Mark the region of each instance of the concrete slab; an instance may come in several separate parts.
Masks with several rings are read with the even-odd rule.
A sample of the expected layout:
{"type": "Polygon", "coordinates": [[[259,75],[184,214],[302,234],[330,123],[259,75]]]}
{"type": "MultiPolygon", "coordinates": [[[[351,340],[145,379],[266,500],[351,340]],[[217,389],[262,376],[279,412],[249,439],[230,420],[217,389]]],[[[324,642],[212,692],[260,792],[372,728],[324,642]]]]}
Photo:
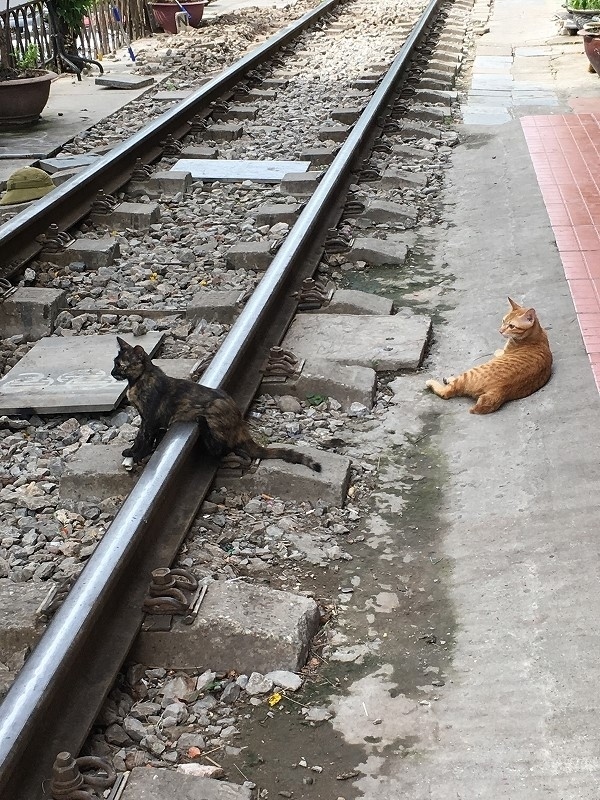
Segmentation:
{"type": "Polygon", "coordinates": [[[224,324],[232,323],[241,310],[241,303],[244,293],[237,290],[208,290],[196,293],[186,308],[186,318],[195,322],[204,319],[210,322],[218,322],[224,324]]]}
{"type": "MultiPolygon", "coordinates": [[[[108,411],[116,407],[126,391],[126,382],[116,382],[110,374],[118,347],[114,335],[66,337],[48,337],[40,340],[0,381],[0,413],[9,414],[19,413],[24,409],[30,409],[39,414],[48,414],[84,411],[108,411]]],[[[155,352],[163,338],[164,334],[152,332],[139,337],[124,334],[122,338],[132,344],[139,344],[151,355],[155,352]]]]}
{"type": "MultiPolygon", "coordinates": [[[[131,660],[145,665],[184,670],[206,668],[250,674],[255,671],[263,674],[273,670],[282,669],[294,672],[302,668],[306,661],[311,640],[319,628],[320,616],[317,604],[310,598],[272,589],[260,584],[247,584],[240,581],[215,581],[210,583],[196,619],[190,626],[174,616],[171,631],[141,630],[130,653],[131,660]]],[[[152,618],[148,618],[147,627],[152,624],[152,618]]]]}
{"type": "Polygon", "coordinates": [[[66,266],[75,262],[83,262],[90,270],[94,270],[111,265],[120,254],[119,244],[116,238],[105,237],[96,239],[88,239],[84,238],[76,239],[63,250],[55,252],[47,249],[43,250],[40,255],[40,260],[49,262],[59,266],[66,266]]]}
{"type": "Polygon", "coordinates": [[[365,261],[374,266],[391,265],[400,265],[404,264],[408,253],[408,249],[407,245],[391,240],[364,237],[366,238],[356,238],[348,252],[344,256],[350,261],[365,261]]]}
{"type": "Polygon", "coordinates": [[[160,204],[149,202],[144,203],[126,202],[122,202],[107,215],[95,214],[89,215],[93,222],[106,225],[112,230],[121,230],[125,229],[146,230],[153,224],[158,222],[160,218],[160,204]]]}
{"type": "MultiPolygon", "coordinates": [[[[184,193],[190,190],[192,185],[192,177],[189,171],[181,170],[175,171],[170,170],[156,172],[152,176],[142,187],[146,188],[150,193],[157,192],[160,194],[174,195],[180,193],[184,193]]],[[[136,185],[132,183],[128,186],[136,185]]]]}
{"type": "Polygon", "coordinates": [[[121,796],[121,800],[165,800],[165,798],[177,798],[177,800],[251,800],[252,794],[249,788],[228,782],[185,774],[176,770],[160,769],[149,767],[136,767],[131,772],[124,790],[121,796]]]}
{"type": "Polygon", "coordinates": [[[257,226],[267,225],[272,226],[280,222],[284,222],[291,226],[294,224],[303,206],[299,203],[287,203],[283,202],[265,205],[258,208],[254,214],[257,226]]]}
{"type": "Polygon", "coordinates": [[[282,344],[286,350],[290,350],[299,358],[321,358],[337,363],[370,367],[379,372],[417,369],[422,363],[431,330],[431,321],[429,317],[418,315],[407,317],[399,314],[391,316],[375,316],[320,314],[298,314],[292,324],[282,344]]]}
{"type": "Polygon", "coordinates": [[[7,338],[16,335],[25,335],[27,341],[34,341],[51,334],[60,308],[66,306],[66,291],[33,287],[19,287],[9,297],[0,304],[0,336],[7,338]]]}
{"type": "Polygon", "coordinates": [[[141,89],[152,85],[155,81],[154,77],[135,74],[107,74],[96,77],[95,81],[95,85],[111,89],[141,89]]]}
{"type": "Polygon", "coordinates": [[[123,460],[122,451],[127,445],[122,443],[103,445],[84,444],[67,461],[59,483],[59,495],[61,500],[88,501],[91,497],[98,502],[110,497],[125,496],[131,491],[137,480],[137,475],[124,469],[121,465],[123,460]]]}
{"type": "Polygon", "coordinates": [[[101,156],[98,154],[82,154],[82,155],[58,157],[53,158],[41,159],[37,165],[41,169],[51,174],[68,169],[80,169],[88,166],[98,160],[101,156]]]}
{"type": "Polygon", "coordinates": [[[242,123],[218,123],[210,126],[206,131],[206,138],[210,140],[224,142],[237,140],[243,136],[244,130],[242,123]]]}
{"type": "Polygon", "coordinates": [[[253,241],[249,242],[242,242],[232,246],[228,251],[226,257],[227,266],[233,269],[244,269],[258,271],[265,271],[268,267],[273,259],[273,255],[270,250],[271,242],[267,241],[253,241]]]}
{"type": "Polygon", "coordinates": [[[411,227],[416,224],[418,213],[417,207],[413,205],[405,203],[399,203],[381,200],[370,200],[365,210],[360,216],[360,222],[373,225],[384,224],[388,224],[396,226],[401,225],[407,227],[411,227]]]}
{"type": "Polygon", "coordinates": [[[390,315],[393,309],[393,301],[387,298],[375,294],[356,290],[344,289],[340,289],[335,291],[329,304],[321,308],[318,313],[333,314],[345,314],[390,315]]]}
{"type": "Polygon", "coordinates": [[[182,149],[181,154],[182,158],[187,159],[197,158],[200,159],[216,159],[218,156],[218,148],[198,145],[190,145],[182,149]]]}
{"type": "Polygon", "coordinates": [[[418,172],[411,172],[392,167],[385,169],[379,182],[382,188],[391,189],[403,188],[408,189],[418,189],[427,186],[428,181],[426,174],[418,172]]]}
{"type": "Polygon", "coordinates": [[[230,470],[221,469],[215,479],[215,486],[227,486],[254,495],[262,492],[284,499],[309,502],[314,506],[320,501],[340,507],[344,505],[350,477],[350,458],[314,448],[294,448],[308,453],[322,464],[322,472],[315,472],[302,465],[288,463],[279,459],[262,460],[257,466],[241,475],[230,470]]]}
{"type": "Polygon", "coordinates": [[[331,164],[339,150],[339,146],[330,147],[326,147],[313,147],[305,149],[300,153],[300,158],[301,160],[305,159],[310,161],[311,167],[326,166],[331,164]]]}
{"type": "Polygon", "coordinates": [[[283,194],[293,197],[302,199],[311,196],[315,190],[324,173],[317,171],[310,171],[305,173],[291,172],[285,174],[281,181],[280,190],[283,194]]]}
{"type": "Polygon", "coordinates": [[[304,173],[310,168],[310,161],[264,161],[212,159],[180,159],[172,166],[171,171],[189,172],[194,180],[220,181],[225,182],[250,181],[261,183],[279,183],[287,173],[293,172],[304,173]]]}
{"type": "Polygon", "coordinates": [[[330,361],[316,358],[309,358],[304,363],[300,375],[277,382],[270,380],[262,381],[261,391],[273,396],[288,395],[303,399],[316,395],[334,398],[346,411],[355,401],[372,409],[376,385],[376,373],[372,368],[334,363],[330,361]]]}
{"type": "MultiPolygon", "coordinates": [[[[47,582],[26,582],[16,583],[12,580],[1,578],[0,583],[0,663],[14,669],[12,660],[26,649],[32,649],[42,635],[44,628],[39,622],[36,614],[36,610],[45,598],[52,584],[47,582]]],[[[3,493],[7,493],[7,489],[3,489],[3,493]]]]}

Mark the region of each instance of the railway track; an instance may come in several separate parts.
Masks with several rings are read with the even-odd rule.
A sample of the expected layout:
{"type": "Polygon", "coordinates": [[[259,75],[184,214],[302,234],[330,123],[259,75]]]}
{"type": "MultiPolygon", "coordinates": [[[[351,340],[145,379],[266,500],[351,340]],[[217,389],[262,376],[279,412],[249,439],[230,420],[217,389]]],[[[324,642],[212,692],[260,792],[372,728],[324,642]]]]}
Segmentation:
{"type": "MultiPolygon", "coordinates": [[[[141,625],[141,609],[150,573],[157,567],[172,563],[210,488],[217,466],[195,458],[196,426],[178,425],[167,434],[102,539],[0,706],[0,792],[3,798],[38,798],[58,751],[78,752],[141,625]]],[[[328,234],[342,218],[349,188],[371,155],[373,143],[380,136],[390,110],[400,117],[410,93],[403,84],[417,50],[425,57],[427,41],[439,9],[450,4],[432,0],[422,11],[404,43],[368,98],[364,98],[363,110],[283,240],[261,280],[255,274],[243,290],[255,289],[227,335],[223,335],[201,380],[205,386],[225,388],[246,411],[260,384],[261,370],[272,346],[278,346],[294,315],[304,279],[313,277],[321,265],[328,234]]],[[[46,232],[51,221],[64,230],[86,218],[99,191],[117,192],[127,185],[136,166],[154,163],[163,158],[166,136],[179,140],[214,113],[214,103],[234,94],[238,83],[252,70],[262,70],[279,52],[326,15],[346,13],[350,8],[330,1],[305,14],[297,24],[276,35],[211,80],[178,105],[164,113],[83,172],[0,228],[0,243],[9,273],[35,261],[44,248],[38,237],[46,232]]],[[[151,307],[168,310],[168,302],[159,300],[151,307]]],[[[170,205],[172,218],[177,225],[177,210],[170,205]]],[[[379,149],[379,161],[385,156],[386,148],[379,149]]],[[[319,34],[326,37],[327,22],[319,34]]]]}

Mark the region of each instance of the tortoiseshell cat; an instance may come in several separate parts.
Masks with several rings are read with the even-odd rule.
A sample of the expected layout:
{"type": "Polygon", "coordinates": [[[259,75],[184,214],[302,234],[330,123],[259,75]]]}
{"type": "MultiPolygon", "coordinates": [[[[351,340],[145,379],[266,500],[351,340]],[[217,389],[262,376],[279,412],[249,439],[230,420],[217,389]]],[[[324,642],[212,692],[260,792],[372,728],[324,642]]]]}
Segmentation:
{"type": "Polygon", "coordinates": [[[117,380],[128,380],[127,397],[141,415],[141,424],[133,445],[121,453],[126,459],[124,466],[128,467],[149,455],[166,429],[174,422],[196,422],[200,429],[199,439],[207,453],[218,458],[232,452],[247,460],[257,458],[266,459],[279,458],[288,462],[302,464],[317,472],[321,472],[321,464],[308,455],[284,446],[274,446],[264,447],[254,441],[240,410],[233,399],[223,391],[202,386],[190,380],[169,377],[153,363],[150,357],[140,345],[133,346],[117,336],[120,349],[115,359],[111,375],[117,380]]]}
{"type": "Polygon", "coordinates": [[[426,385],[436,394],[444,399],[459,396],[470,396],[478,401],[470,409],[471,413],[484,414],[496,411],[507,401],[523,398],[533,393],[546,384],[551,375],[552,357],[546,333],[540,324],[534,309],[522,307],[508,297],[511,309],[503,319],[499,332],[508,339],[503,350],[497,350],[490,361],[475,367],[456,377],[444,379],[444,385],[434,380],[427,381],[426,385]]]}

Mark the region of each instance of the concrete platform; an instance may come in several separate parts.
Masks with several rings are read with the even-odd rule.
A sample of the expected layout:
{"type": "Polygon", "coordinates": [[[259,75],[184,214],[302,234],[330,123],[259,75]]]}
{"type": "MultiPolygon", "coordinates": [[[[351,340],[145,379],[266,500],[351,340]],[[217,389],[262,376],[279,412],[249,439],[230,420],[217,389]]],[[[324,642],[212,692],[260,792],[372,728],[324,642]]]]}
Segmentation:
{"type": "Polygon", "coordinates": [[[179,771],[149,767],[136,767],[131,772],[124,790],[120,796],[121,800],[165,800],[165,798],[174,798],[178,800],[251,800],[252,796],[250,789],[233,783],[207,778],[183,774],[179,771]]]}
{"type": "Polygon", "coordinates": [[[260,584],[249,584],[239,581],[213,581],[209,586],[195,621],[189,626],[174,616],[171,631],[140,631],[130,654],[130,660],[150,666],[185,670],[208,668],[249,674],[255,671],[263,674],[278,669],[296,672],[303,667],[307,659],[310,642],[320,626],[320,612],[314,600],[287,592],[275,590],[260,584]]]}
{"type": "Polygon", "coordinates": [[[66,292],[56,289],[47,289],[35,287],[19,287],[10,296],[0,304],[0,336],[7,337],[18,335],[24,335],[28,341],[34,341],[51,334],[54,328],[54,323],[61,307],[66,306],[66,292]]]}
{"type": "Polygon", "coordinates": [[[375,294],[357,290],[345,289],[339,289],[335,291],[329,304],[320,309],[318,313],[335,314],[390,315],[393,309],[393,301],[387,298],[375,294]]]}
{"type": "Polygon", "coordinates": [[[418,315],[406,317],[399,314],[391,316],[374,316],[323,314],[298,314],[294,320],[282,344],[283,348],[291,351],[299,358],[319,358],[342,364],[369,367],[379,372],[417,369],[422,363],[431,330],[431,321],[429,317],[418,315]]]}
{"type": "Polygon", "coordinates": [[[316,472],[303,465],[292,464],[279,459],[263,459],[256,468],[240,476],[225,469],[219,470],[215,478],[215,486],[225,486],[253,495],[264,493],[286,500],[303,501],[316,505],[320,501],[340,507],[344,505],[350,478],[350,459],[324,450],[303,447],[299,449],[306,451],[322,465],[322,472],[316,472]]]}
{"type": "MultiPolygon", "coordinates": [[[[59,337],[48,337],[40,340],[0,381],[0,414],[18,414],[24,409],[40,414],[71,413],[87,411],[108,411],[116,407],[124,395],[127,387],[126,382],[116,381],[110,374],[118,348],[115,335],[93,335],[67,338],[59,337]]],[[[139,344],[152,355],[162,341],[164,334],[152,332],[139,337],[123,335],[123,339],[132,344],[139,344]]]]}
{"type": "Polygon", "coordinates": [[[311,162],[305,161],[277,161],[261,160],[257,161],[232,159],[228,160],[194,158],[192,159],[180,159],[171,167],[171,171],[189,172],[194,180],[220,181],[225,182],[250,181],[260,183],[279,183],[287,173],[294,172],[302,173],[308,170],[311,162]]]}
{"type": "Polygon", "coordinates": [[[98,501],[117,496],[126,497],[134,487],[138,476],[136,472],[125,470],[122,466],[123,457],[121,453],[128,445],[127,443],[100,445],[84,444],[67,461],[59,482],[59,495],[62,500],[87,501],[91,498],[98,501]]]}

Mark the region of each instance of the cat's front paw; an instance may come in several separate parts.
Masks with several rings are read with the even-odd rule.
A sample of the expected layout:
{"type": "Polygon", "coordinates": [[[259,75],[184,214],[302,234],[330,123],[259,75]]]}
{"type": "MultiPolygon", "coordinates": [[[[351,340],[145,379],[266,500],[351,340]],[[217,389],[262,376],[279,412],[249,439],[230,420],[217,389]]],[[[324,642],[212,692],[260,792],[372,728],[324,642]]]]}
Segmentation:
{"type": "Polygon", "coordinates": [[[130,471],[133,469],[134,465],[134,461],[132,457],[125,457],[122,462],[122,465],[125,470],[130,471]]]}

